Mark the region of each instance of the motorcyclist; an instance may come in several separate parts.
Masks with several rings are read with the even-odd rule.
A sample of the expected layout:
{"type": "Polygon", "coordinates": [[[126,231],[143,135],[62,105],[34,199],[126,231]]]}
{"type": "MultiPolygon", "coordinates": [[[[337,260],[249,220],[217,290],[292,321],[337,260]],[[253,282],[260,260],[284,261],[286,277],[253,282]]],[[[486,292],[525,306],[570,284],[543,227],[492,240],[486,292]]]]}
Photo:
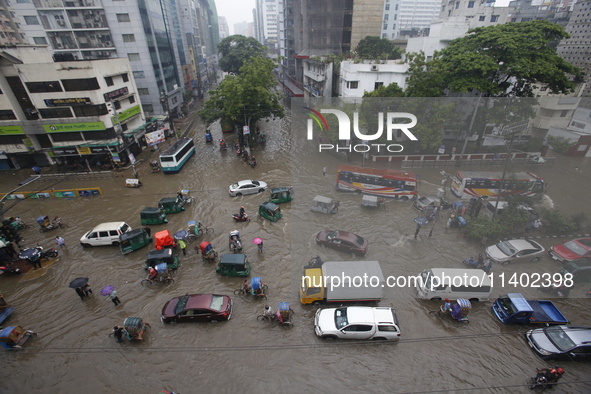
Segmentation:
{"type": "Polygon", "coordinates": [[[559,382],[558,381],[566,371],[563,368],[559,367],[554,367],[552,368],[547,368],[539,370],[538,373],[543,373],[546,379],[546,382],[551,384],[555,383],[559,382]]]}
{"type": "Polygon", "coordinates": [[[480,269],[484,270],[486,272],[490,271],[492,267],[492,262],[490,258],[486,258],[483,262],[478,264],[477,268],[480,269]]]}
{"type": "Polygon", "coordinates": [[[241,206],[240,209],[239,213],[240,219],[244,219],[246,218],[246,214],[245,210],[243,206],[241,206]]]}
{"type": "Polygon", "coordinates": [[[181,202],[185,201],[185,198],[182,192],[183,191],[179,191],[177,195],[177,199],[180,203],[181,202]]]}

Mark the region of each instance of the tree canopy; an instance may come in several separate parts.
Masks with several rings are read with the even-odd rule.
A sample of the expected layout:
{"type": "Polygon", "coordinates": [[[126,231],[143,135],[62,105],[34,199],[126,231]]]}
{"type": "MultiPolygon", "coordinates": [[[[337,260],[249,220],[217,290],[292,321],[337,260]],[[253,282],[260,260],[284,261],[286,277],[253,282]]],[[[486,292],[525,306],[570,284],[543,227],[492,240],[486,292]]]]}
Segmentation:
{"type": "Polygon", "coordinates": [[[397,47],[388,39],[375,36],[366,36],[364,39],[360,40],[355,50],[358,56],[362,59],[376,60],[381,59],[387,60],[389,59],[393,60],[402,58],[402,51],[397,47]]]}
{"type": "Polygon", "coordinates": [[[284,117],[284,109],[280,102],[282,95],[276,89],[277,82],[272,72],[276,65],[269,59],[259,56],[248,59],[240,69],[238,75],[227,75],[217,88],[209,92],[210,98],[204,103],[204,107],[199,113],[205,124],[208,125],[223,118],[238,124],[254,124],[260,119],[271,117],[284,117]]]}
{"type": "Polygon", "coordinates": [[[233,74],[238,74],[244,63],[252,57],[263,56],[266,51],[266,47],[262,45],[259,41],[252,37],[247,37],[240,35],[233,35],[223,39],[218,45],[218,53],[220,54],[219,65],[223,71],[233,74]]]}
{"type": "Polygon", "coordinates": [[[505,97],[532,97],[536,84],[545,84],[552,93],[561,94],[572,92],[574,85],[570,80],[568,74],[580,78],[581,70],[560,57],[556,52],[552,44],[563,38],[570,37],[561,26],[544,20],[528,22],[511,23],[471,29],[466,36],[451,41],[448,47],[434,54],[433,60],[426,61],[420,56],[410,57],[411,63],[412,75],[408,80],[407,94],[411,96],[427,93],[441,93],[446,89],[452,92],[467,92],[476,90],[484,93],[488,96],[505,97]]]}

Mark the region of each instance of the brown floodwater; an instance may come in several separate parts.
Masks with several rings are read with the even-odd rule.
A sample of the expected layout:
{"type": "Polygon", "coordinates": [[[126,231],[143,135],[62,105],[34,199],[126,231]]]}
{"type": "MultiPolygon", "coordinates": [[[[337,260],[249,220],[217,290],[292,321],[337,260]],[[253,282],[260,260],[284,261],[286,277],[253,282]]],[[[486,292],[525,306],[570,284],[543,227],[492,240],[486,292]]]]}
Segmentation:
{"type": "MultiPolygon", "coordinates": [[[[298,287],[303,264],[318,254],[325,261],[352,260],[351,256],[316,246],[313,236],[322,229],[343,229],[366,237],[372,246],[366,259],[379,261],[385,276],[415,275],[431,267],[462,267],[461,261],[480,252],[479,245],[465,241],[457,231],[445,231],[445,220],[437,221],[429,238],[430,227],[423,228],[417,240],[413,240],[416,213],[410,202],[387,201],[388,211],[362,208],[360,195],[334,191],[336,169],[341,162],[333,156],[314,152],[313,146],[291,130],[289,117],[261,124],[268,137],[267,145],[254,150],[258,164],[255,170],[241,163],[232,151],[220,152],[216,145],[205,145],[202,126],[196,123],[192,131],[198,150],[178,175],[151,174],[145,162],[140,167],[141,189],[126,188],[124,178],[35,182],[26,191],[100,186],[103,195],[88,198],[24,200],[13,206],[6,216],[20,216],[34,226],[22,232],[25,246],[53,247],[56,234],[64,237],[67,244],[58,261],[42,271],[43,275],[0,278],[0,290],[16,310],[6,323],[17,324],[38,333],[22,351],[1,351],[2,376],[0,391],[22,393],[98,393],[107,392],[146,393],[173,390],[180,393],[257,391],[350,393],[355,392],[529,392],[526,386],[536,367],[549,366],[531,351],[523,336],[528,327],[502,325],[492,316],[491,301],[473,304],[469,326],[427,314],[440,303],[416,299],[411,288],[386,288],[380,305],[395,307],[403,335],[398,343],[324,342],[313,333],[313,315],[318,308],[299,304],[298,287]],[[148,247],[123,256],[117,247],[82,248],[77,241],[84,233],[103,221],[125,221],[135,228],[139,226],[139,213],[144,207],[155,206],[161,197],[173,197],[180,189],[189,189],[196,201],[181,213],[168,215],[168,225],[151,226],[152,231],[185,229],[189,220],[199,220],[216,231],[204,237],[221,253],[227,253],[228,232],[240,229],[253,276],[259,276],[270,286],[268,302],[275,310],[280,301],[289,301],[296,314],[294,327],[283,327],[255,320],[266,302],[233,295],[243,279],[217,276],[214,267],[203,262],[190,244],[171,285],[140,285],[146,274],[142,267],[148,247]],[[235,307],[229,322],[163,325],[160,321],[161,307],[171,298],[185,293],[208,293],[231,294],[235,307]],[[272,186],[294,186],[295,199],[281,206],[284,217],[275,224],[259,217],[256,210],[270,193],[236,198],[228,197],[228,185],[240,179],[260,179],[272,186]],[[140,317],[152,325],[144,342],[118,344],[108,333],[130,316],[140,317]],[[334,216],[309,211],[313,197],[319,194],[340,200],[340,211],[334,216]],[[68,227],[39,234],[34,219],[41,215],[60,216],[68,227]],[[71,279],[88,276],[95,295],[83,302],[68,285],[71,279]],[[116,307],[98,292],[103,286],[114,285],[123,304],[116,307]],[[242,204],[253,220],[248,223],[233,223],[232,216],[242,204]],[[264,238],[264,253],[259,254],[251,239],[264,238]]],[[[559,158],[554,165],[529,168],[549,181],[547,204],[570,215],[583,211],[591,218],[587,195],[591,192],[589,159],[559,158]]],[[[573,324],[591,325],[591,297],[585,298],[586,286],[577,286],[567,299],[554,300],[573,324]]],[[[568,372],[555,392],[590,393],[591,363],[559,362],[568,372]]],[[[556,272],[558,267],[548,256],[537,262],[494,267],[495,274],[556,272]]],[[[421,194],[434,194],[442,179],[439,169],[419,169],[421,194]]],[[[30,174],[28,170],[0,174],[1,191],[9,191],[30,174]]],[[[508,292],[521,292],[532,299],[541,296],[534,288],[495,287],[492,299],[508,292]]],[[[545,248],[559,242],[560,238],[540,238],[545,248]]],[[[223,137],[218,127],[213,129],[214,140],[223,137]]]]}

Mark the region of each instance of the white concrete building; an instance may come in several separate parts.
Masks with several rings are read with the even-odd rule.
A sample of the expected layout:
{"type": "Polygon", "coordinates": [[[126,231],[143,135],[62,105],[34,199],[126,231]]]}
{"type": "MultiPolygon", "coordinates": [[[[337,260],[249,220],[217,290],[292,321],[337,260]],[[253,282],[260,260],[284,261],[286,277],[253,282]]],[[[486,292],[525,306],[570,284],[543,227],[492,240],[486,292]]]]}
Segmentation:
{"type": "Polygon", "coordinates": [[[381,38],[394,39],[397,37],[400,30],[400,4],[405,0],[384,0],[384,9],[382,31],[381,38]]]}
{"type": "Polygon", "coordinates": [[[397,83],[402,89],[406,89],[406,79],[409,75],[408,72],[408,64],[400,64],[398,60],[378,61],[366,61],[362,63],[355,63],[349,60],[341,62],[339,82],[339,97],[362,97],[365,91],[374,91],[381,86],[387,86],[393,83],[397,83]]]}

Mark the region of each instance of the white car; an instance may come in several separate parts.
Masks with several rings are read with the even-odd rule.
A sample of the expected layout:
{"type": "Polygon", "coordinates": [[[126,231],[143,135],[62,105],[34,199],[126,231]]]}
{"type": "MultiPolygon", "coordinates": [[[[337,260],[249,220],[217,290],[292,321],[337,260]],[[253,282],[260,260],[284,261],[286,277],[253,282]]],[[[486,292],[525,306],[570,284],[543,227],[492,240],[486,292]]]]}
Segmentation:
{"type": "Polygon", "coordinates": [[[120,244],[120,235],[133,230],[126,222],[106,222],[108,223],[103,223],[95,227],[80,238],[80,243],[83,247],[112,245],[116,246],[120,244]]]}
{"type": "Polygon", "coordinates": [[[528,261],[537,262],[545,253],[545,249],[538,243],[534,241],[525,239],[515,239],[501,242],[495,245],[491,245],[484,250],[487,257],[496,262],[505,265],[515,261],[528,261]]]}
{"type": "Polygon", "coordinates": [[[236,196],[240,196],[250,194],[255,194],[264,192],[268,187],[266,183],[262,181],[250,180],[242,180],[229,186],[229,193],[232,197],[236,196]]]}
{"type": "Polygon", "coordinates": [[[363,339],[384,340],[397,340],[400,336],[400,332],[395,311],[389,307],[368,307],[352,306],[348,307],[319,309],[315,316],[315,331],[316,335],[324,339],[336,339],[338,338],[359,340],[363,339]]]}

